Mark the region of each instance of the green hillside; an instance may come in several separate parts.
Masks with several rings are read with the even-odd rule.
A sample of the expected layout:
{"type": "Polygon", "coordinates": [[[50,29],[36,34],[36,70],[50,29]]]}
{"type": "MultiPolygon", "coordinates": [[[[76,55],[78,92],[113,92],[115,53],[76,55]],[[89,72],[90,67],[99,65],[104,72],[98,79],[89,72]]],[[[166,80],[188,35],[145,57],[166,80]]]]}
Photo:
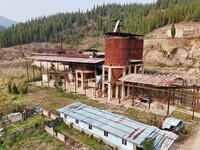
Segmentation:
{"type": "Polygon", "coordinates": [[[0,32],[0,47],[8,47],[14,45],[29,43],[34,42],[56,42],[60,41],[60,37],[61,31],[63,36],[63,41],[69,44],[74,45],[78,45],[85,36],[95,37],[102,36],[105,32],[114,30],[113,29],[112,19],[123,19],[123,24],[122,31],[130,33],[144,34],[149,32],[155,29],[174,22],[187,21],[191,20],[196,21],[200,21],[200,9],[199,0],[157,0],[157,2],[153,4],[135,4],[137,3],[120,5],[121,4],[111,4],[99,6],[95,6],[92,10],[85,12],[80,11],[73,13],[62,13],[46,17],[42,17],[22,23],[18,24],[0,32]]]}

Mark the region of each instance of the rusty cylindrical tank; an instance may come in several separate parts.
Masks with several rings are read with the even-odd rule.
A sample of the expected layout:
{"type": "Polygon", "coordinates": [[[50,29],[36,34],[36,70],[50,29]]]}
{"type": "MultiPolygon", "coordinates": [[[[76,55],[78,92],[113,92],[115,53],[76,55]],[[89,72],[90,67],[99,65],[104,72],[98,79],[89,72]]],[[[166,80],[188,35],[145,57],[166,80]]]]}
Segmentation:
{"type": "MultiPolygon", "coordinates": [[[[127,37],[119,37],[116,36],[112,37],[106,37],[105,40],[105,65],[110,66],[110,65],[115,66],[127,66],[129,63],[129,59],[130,49],[132,42],[131,44],[131,39],[127,37]]],[[[123,69],[112,69],[112,81],[115,81],[122,75],[123,69]]]]}

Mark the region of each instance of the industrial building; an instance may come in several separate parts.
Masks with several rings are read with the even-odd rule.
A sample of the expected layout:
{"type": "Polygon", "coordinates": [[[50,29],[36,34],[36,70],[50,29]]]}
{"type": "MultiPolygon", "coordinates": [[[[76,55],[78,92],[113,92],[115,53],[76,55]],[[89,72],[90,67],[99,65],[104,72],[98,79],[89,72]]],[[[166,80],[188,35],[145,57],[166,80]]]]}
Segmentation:
{"type": "Polygon", "coordinates": [[[173,143],[178,137],[177,135],[171,132],[158,129],[157,127],[147,125],[116,114],[111,113],[107,111],[98,109],[78,102],[76,102],[62,108],[58,109],[58,112],[60,112],[60,117],[63,118],[64,122],[70,126],[74,128],[84,132],[97,138],[102,140],[102,141],[116,149],[135,150],[141,147],[141,143],[147,138],[154,138],[154,150],[167,150],[173,143]]]}
{"type": "MultiPolygon", "coordinates": [[[[158,74],[150,75],[144,74],[144,65],[142,60],[143,56],[143,35],[139,35],[119,32],[119,21],[118,21],[113,32],[105,33],[105,47],[104,52],[99,52],[95,50],[88,50],[70,49],[66,50],[60,49],[43,49],[41,55],[38,55],[27,57],[28,63],[31,60],[33,71],[27,68],[27,78],[29,82],[29,73],[33,72],[33,78],[36,65],[40,68],[42,78],[41,83],[42,86],[51,86],[52,81],[57,77],[58,77],[64,81],[63,89],[67,92],[73,92],[86,95],[87,96],[94,96],[94,98],[105,98],[109,101],[118,99],[120,104],[121,101],[130,100],[132,101],[132,107],[136,106],[134,100],[138,98],[150,98],[161,103],[168,105],[166,113],[169,114],[169,109],[170,105],[178,105],[182,104],[193,108],[193,111],[200,109],[199,92],[200,87],[194,86],[187,86],[187,81],[179,77],[172,75],[162,75],[158,74]],[[183,92],[186,90],[194,91],[191,93],[183,92]]],[[[149,109],[151,107],[149,103],[149,109]]]]}

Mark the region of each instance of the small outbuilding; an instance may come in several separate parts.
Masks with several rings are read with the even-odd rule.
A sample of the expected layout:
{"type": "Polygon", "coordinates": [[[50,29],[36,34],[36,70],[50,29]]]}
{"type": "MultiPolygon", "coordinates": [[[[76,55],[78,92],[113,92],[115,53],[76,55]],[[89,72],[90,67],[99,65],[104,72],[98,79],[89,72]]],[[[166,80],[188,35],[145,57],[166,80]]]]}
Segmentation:
{"type": "Polygon", "coordinates": [[[13,123],[14,122],[22,121],[23,120],[23,116],[22,113],[18,112],[14,113],[12,113],[8,115],[7,115],[9,120],[13,123]]]}
{"type": "Polygon", "coordinates": [[[171,131],[175,133],[179,133],[179,132],[183,126],[183,121],[179,119],[172,117],[163,117],[159,125],[159,128],[165,130],[171,131]]]}

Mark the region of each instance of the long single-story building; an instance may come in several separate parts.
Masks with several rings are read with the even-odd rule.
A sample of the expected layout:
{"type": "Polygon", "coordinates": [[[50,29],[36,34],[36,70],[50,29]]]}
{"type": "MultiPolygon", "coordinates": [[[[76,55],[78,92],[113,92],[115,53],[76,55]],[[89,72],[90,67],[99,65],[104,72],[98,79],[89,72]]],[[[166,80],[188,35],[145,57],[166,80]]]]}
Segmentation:
{"type": "Polygon", "coordinates": [[[154,150],[167,150],[178,137],[177,135],[171,132],[162,130],[154,126],[150,126],[130,119],[120,115],[114,114],[110,112],[103,110],[98,109],[78,102],[76,102],[62,108],[58,109],[58,112],[60,112],[60,117],[62,117],[65,123],[72,126],[77,129],[86,133],[94,136],[94,137],[102,139],[102,141],[111,146],[120,149],[131,150],[135,150],[141,147],[141,143],[147,138],[154,138],[154,150]]]}

